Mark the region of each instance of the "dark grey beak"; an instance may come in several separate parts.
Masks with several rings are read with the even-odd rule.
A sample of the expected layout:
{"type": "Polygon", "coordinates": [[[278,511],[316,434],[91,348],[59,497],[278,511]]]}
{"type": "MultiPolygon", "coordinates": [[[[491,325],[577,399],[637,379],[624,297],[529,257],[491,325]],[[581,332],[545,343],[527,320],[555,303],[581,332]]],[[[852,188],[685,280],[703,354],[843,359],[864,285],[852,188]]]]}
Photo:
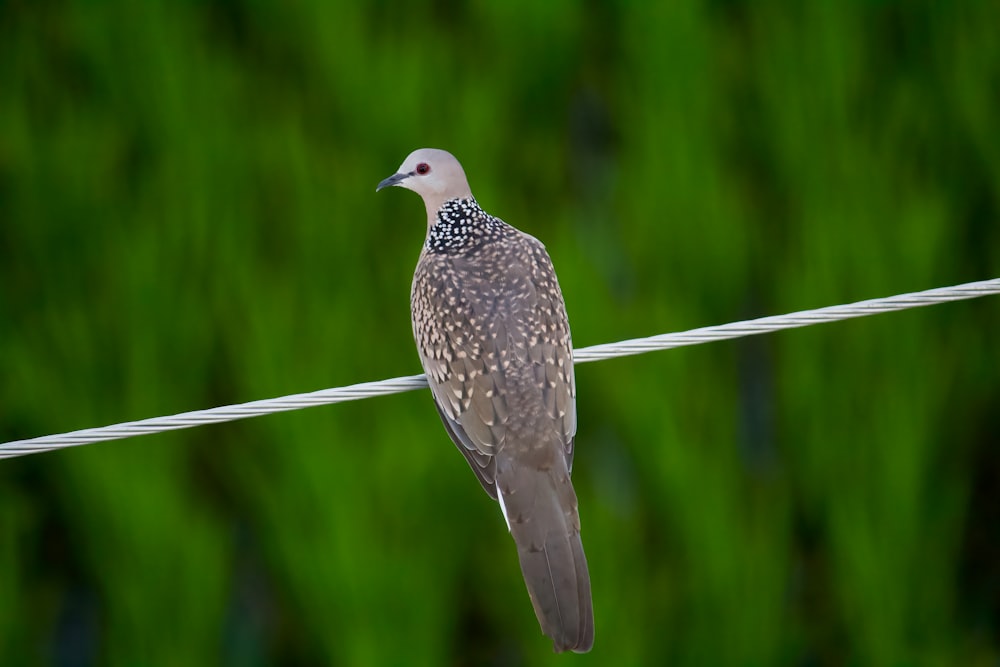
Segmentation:
{"type": "Polygon", "coordinates": [[[397,185],[413,174],[406,173],[396,173],[380,182],[375,190],[377,192],[384,188],[397,185]]]}

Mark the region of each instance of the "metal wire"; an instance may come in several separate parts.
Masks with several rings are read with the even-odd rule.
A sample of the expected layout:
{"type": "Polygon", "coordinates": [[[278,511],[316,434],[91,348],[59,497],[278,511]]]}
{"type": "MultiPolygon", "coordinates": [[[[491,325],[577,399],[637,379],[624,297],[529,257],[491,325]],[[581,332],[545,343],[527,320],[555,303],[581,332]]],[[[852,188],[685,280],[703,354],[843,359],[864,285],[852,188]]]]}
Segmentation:
{"type": "Polygon", "coordinates": [[[574,351],[575,364],[606,359],[748,336],[901,310],[953,301],[970,299],[1000,293],[1000,279],[987,280],[846,304],[695,329],[684,332],[665,334],[613,343],[597,345],[574,351]]]}
{"type": "MultiPolygon", "coordinates": [[[[665,334],[582,348],[574,351],[574,363],[582,363],[747,336],[953,301],[969,299],[1000,293],[1000,278],[858,302],[701,328],[682,332],[665,334]]],[[[0,444],[0,459],[9,458],[92,443],[236,420],[273,413],[403,392],[428,387],[424,375],[414,375],[220,407],[16,441],[0,444]]]]}

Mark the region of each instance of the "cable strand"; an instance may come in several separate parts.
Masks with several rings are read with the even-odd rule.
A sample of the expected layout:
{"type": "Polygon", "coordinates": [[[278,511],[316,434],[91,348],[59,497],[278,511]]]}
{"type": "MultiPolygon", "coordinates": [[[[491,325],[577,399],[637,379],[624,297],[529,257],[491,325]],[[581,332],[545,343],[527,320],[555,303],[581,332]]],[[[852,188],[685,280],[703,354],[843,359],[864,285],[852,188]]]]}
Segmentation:
{"type": "MultiPolygon", "coordinates": [[[[1000,278],[952,286],[761,318],[592,346],[574,351],[574,363],[583,363],[742,337],[960,300],[1000,294],[1000,278]]],[[[268,414],[421,389],[428,387],[425,375],[413,375],[225,406],[21,440],[0,444],[0,459],[9,458],[93,443],[230,421],[268,414]]]]}

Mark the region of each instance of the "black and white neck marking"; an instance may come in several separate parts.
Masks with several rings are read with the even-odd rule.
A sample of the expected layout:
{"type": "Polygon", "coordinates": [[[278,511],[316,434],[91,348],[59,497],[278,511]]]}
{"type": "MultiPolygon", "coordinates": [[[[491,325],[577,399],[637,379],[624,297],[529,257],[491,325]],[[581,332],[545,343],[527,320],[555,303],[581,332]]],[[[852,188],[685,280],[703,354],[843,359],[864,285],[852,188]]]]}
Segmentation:
{"type": "Polygon", "coordinates": [[[504,226],[503,222],[483,210],[473,198],[454,198],[446,201],[439,209],[435,220],[428,233],[425,244],[428,251],[439,253],[455,253],[475,248],[488,239],[499,236],[504,226]]]}

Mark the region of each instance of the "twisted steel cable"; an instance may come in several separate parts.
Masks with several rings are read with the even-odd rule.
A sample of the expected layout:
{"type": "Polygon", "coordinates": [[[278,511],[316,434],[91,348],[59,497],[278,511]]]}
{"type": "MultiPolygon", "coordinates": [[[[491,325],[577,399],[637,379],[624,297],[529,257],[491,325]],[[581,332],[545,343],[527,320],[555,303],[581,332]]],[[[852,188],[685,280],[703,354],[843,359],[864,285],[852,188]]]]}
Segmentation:
{"type": "MultiPolygon", "coordinates": [[[[1000,278],[834,306],[730,323],[588,347],[574,351],[574,363],[583,363],[771,332],[991,295],[1000,294],[1000,278]]],[[[28,439],[0,443],[0,459],[9,458],[87,444],[235,420],[268,414],[421,389],[428,386],[424,375],[413,375],[219,407],[28,439]]]]}

